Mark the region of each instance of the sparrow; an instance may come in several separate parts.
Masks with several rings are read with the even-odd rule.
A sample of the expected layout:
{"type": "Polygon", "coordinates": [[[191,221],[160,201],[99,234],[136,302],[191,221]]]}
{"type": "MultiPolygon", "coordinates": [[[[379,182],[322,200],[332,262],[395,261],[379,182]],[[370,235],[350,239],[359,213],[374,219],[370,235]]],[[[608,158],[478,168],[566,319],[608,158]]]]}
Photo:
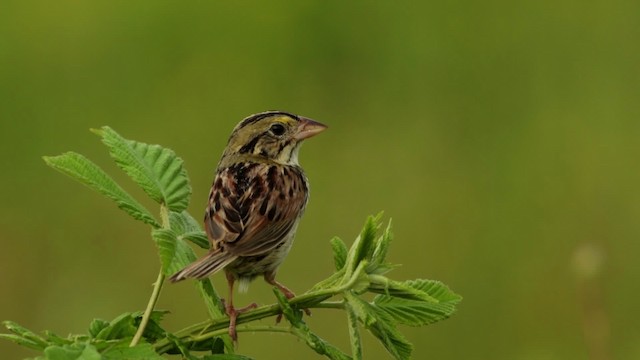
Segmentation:
{"type": "Polygon", "coordinates": [[[268,111],[252,115],[244,119],[234,128],[218,165],[204,216],[204,227],[211,245],[208,254],[173,275],[169,281],[176,282],[189,278],[202,279],[224,269],[229,289],[228,298],[224,303],[226,312],[230,319],[229,334],[233,340],[237,341],[236,324],[237,316],[258,306],[254,303],[242,308],[235,308],[233,302],[233,286],[238,281],[240,291],[246,291],[250,282],[261,275],[267,283],[276,287],[289,299],[296,295],[276,279],[277,270],[291,249],[298,224],[304,212],[309,196],[309,186],[307,178],[299,163],[298,156],[301,144],[307,139],[325,130],[327,126],[313,120],[282,111],[268,111]]]}

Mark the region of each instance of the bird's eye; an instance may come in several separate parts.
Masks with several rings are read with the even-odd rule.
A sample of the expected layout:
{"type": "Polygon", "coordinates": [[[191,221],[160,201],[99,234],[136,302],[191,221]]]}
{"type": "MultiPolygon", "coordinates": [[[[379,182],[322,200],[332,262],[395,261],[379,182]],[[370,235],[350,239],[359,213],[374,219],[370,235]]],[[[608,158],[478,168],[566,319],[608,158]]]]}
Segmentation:
{"type": "Polygon", "coordinates": [[[275,123],[271,125],[270,130],[271,133],[276,136],[280,136],[284,134],[286,129],[285,130],[285,126],[279,123],[275,123]]]}

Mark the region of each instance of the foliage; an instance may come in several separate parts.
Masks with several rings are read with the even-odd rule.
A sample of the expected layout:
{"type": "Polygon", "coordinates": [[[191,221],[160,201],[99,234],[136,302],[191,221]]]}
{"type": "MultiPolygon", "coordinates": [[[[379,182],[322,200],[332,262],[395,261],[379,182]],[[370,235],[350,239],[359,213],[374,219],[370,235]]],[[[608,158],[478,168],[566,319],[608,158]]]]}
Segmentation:
{"type": "MultiPolygon", "coordinates": [[[[163,359],[162,354],[180,354],[188,360],[241,360],[249,358],[234,353],[234,346],[227,334],[228,323],[220,298],[209,280],[196,281],[198,288],[212,317],[207,321],[173,332],[162,327],[162,319],[168,312],[154,309],[166,277],[195,260],[195,255],[187,241],[207,249],[209,241],[199,225],[186,210],[191,192],[189,180],[181,159],[171,150],[126,139],[108,127],[94,131],[108,147],[113,160],[160,206],[160,220],[155,217],[100,168],[82,155],[71,152],[44,159],[47,164],[79,181],[109,198],[130,216],[151,226],[151,236],[158,248],[161,269],[145,312],[124,313],[111,321],[96,319],[92,321],[86,334],[62,337],[50,332],[39,335],[13,322],[7,321],[3,324],[11,332],[0,337],[41,352],[37,359],[59,360],[76,359],[163,359]]],[[[350,248],[338,237],[331,239],[336,272],[301,295],[288,300],[274,287],[277,303],[250,310],[238,318],[238,332],[267,331],[288,333],[302,340],[314,351],[331,359],[361,359],[363,354],[360,331],[365,329],[378,339],[395,359],[409,359],[414,346],[398,331],[398,325],[423,326],[448,318],[462,298],[440,282],[423,279],[396,281],[384,276],[396,266],[386,260],[387,250],[392,240],[391,223],[380,232],[380,215],[368,218],[361,232],[350,248]],[[351,341],[351,356],[324,340],[310,329],[303,319],[301,308],[334,308],[346,310],[351,341]],[[270,326],[247,324],[253,321],[281,314],[288,320],[289,325],[270,326]],[[377,294],[370,302],[362,296],[367,293],[377,294]]]]}

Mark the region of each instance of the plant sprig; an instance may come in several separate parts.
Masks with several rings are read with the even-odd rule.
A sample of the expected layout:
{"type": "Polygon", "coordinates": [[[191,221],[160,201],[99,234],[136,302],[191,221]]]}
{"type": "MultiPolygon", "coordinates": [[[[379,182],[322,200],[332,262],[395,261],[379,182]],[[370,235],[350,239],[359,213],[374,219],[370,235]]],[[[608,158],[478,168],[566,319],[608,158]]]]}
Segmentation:
{"type": "MultiPolygon", "coordinates": [[[[209,279],[194,282],[209,312],[210,319],[173,332],[162,327],[161,322],[167,312],[155,309],[166,276],[179,270],[195,260],[196,256],[188,242],[208,249],[208,239],[198,223],[187,211],[191,189],[183,161],[170,149],[126,139],[109,127],[92,131],[100,136],[118,166],[160,206],[159,219],[130,195],[98,166],[82,155],[72,152],[43,159],[48,165],[92,188],[112,200],[127,214],[151,227],[151,236],[157,245],[160,261],[160,270],[145,312],[124,313],[111,321],[96,319],[90,324],[88,333],[61,337],[48,331],[39,335],[13,322],[5,321],[4,325],[11,332],[0,337],[41,352],[37,359],[163,359],[162,354],[180,354],[187,360],[211,360],[215,359],[240,360],[249,358],[234,353],[234,346],[227,333],[228,321],[221,300],[209,279]]],[[[312,350],[331,359],[363,359],[360,329],[365,329],[378,339],[395,359],[409,359],[414,346],[398,331],[398,325],[423,326],[448,318],[462,298],[439,281],[420,279],[396,282],[385,275],[396,266],[385,259],[392,239],[391,222],[381,231],[381,214],[368,217],[362,230],[350,248],[338,237],[331,239],[336,272],[297,297],[288,300],[274,287],[277,303],[256,308],[239,316],[237,332],[278,332],[290,334],[304,341],[312,350]],[[349,355],[321,338],[308,327],[302,316],[302,309],[309,308],[345,310],[351,346],[349,355]],[[256,325],[251,322],[281,314],[287,319],[288,325],[256,325]],[[362,296],[366,293],[377,294],[371,302],[362,296]]]]}

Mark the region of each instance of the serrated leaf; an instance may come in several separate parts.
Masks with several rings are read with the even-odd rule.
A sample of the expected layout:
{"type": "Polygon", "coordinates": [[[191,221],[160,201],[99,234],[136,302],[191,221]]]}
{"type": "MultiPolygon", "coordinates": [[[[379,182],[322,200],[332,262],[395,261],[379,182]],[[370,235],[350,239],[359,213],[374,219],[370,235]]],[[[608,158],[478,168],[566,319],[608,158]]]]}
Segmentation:
{"type": "Polygon", "coordinates": [[[206,357],[197,357],[191,354],[191,351],[206,351],[212,354],[207,356],[217,355],[216,354],[233,355],[233,347],[230,348],[231,352],[224,354],[224,351],[227,345],[225,343],[220,337],[211,338],[186,344],[178,337],[170,333],[167,333],[167,338],[176,348],[166,353],[176,354],[180,353],[185,360],[193,360],[202,359],[206,357]]]}
{"type": "Polygon", "coordinates": [[[170,226],[176,233],[180,234],[188,232],[194,232],[201,231],[200,225],[187,211],[175,212],[169,212],[169,222],[170,226]]]}
{"type": "Polygon", "coordinates": [[[126,338],[133,337],[137,330],[135,323],[134,317],[132,313],[125,313],[115,318],[115,319],[110,322],[108,326],[102,329],[95,337],[96,339],[103,340],[117,340],[126,338]]]}
{"type": "Polygon", "coordinates": [[[311,291],[315,291],[329,289],[338,286],[344,279],[346,270],[344,268],[336,272],[326,279],[323,280],[316,284],[312,287],[311,291]]]}
{"type": "MultiPolygon", "coordinates": [[[[189,264],[196,260],[196,256],[192,249],[171,229],[156,229],[152,231],[152,236],[158,247],[164,275],[169,276],[185,267],[189,264]]],[[[217,292],[209,279],[205,279],[194,282],[206,304],[212,318],[216,318],[225,315],[224,307],[217,292]]],[[[192,230],[195,223],[189,220],[190,216],[186,217],[173,213],[170,216],[170,222],[179,230],[192,230]],[[187,222],[183,222],[186,218],[187,222]]],[[[226,345],[231,346],[231,342],[227,337],[223,337],[226,345]]]]}
{"type": "MultiPolygon", "coordinates": [[[[209,248],[209,241],[205,233],[201,230],[198,222],[186,211],[181,212],[170,212],[169,217],[169,222],[171,229],[160,229],[152,231],[152,236],[158,247],[164,274],[169,276],[185,267],[197,259],[193,250],[188,246],[184,240],[190,240],[202,247],[209,248]]],[[[203,299],[212,318],[218,318],[226,314],[224,307],[217,292],[209,279],[203,279],[195,282],[197,288],[203,299]]],[[[221,337],[228,351],[233,349],[233,345],[230,337],[225,335],[221,337]]]]}
{"type": "MultiPolygon", "coordinates": [[[[166,332],[160,324],[164,316],[170,312],[166,310],[155,310],[152,311],[147,324],[144,330],[143,337],[148,343],[153,343],[159,339],[166,337],[166,332]]],[[[143,316],[143,312],[137,312],[133,314],[135,327],[138,328],[143,316]]]]}
{"type": "Polygon", "coordinates": [[[41,343],[30,340],[18,335],[12,334],[0,334],[0,339],[4,339],[15,343],[22,346],[36,350],[42,351],[45,347],[41,343]]]}
{"type": "Polygon", "coordinates": [[[352,351],[352,356],[354,360],[362,360],[362,347],[360,333],[358,326],[358,319],[352,308],[348,304],[345,309],[347,313],[348,325],[350,340],[351,347],[352,351]]]}
{"type": "Polygon", "coordinates": [[[348,250],[345,243],[339,237],[335,237],[330,240],[331,245],[333,250],[333,254],[335,267],[337,271],[341,270],[345,265],[347,258],[348,250]]]}
{"type": "Polygon", "coordinates": [[[44,332],[48,343],[54,345],[62,345],[69,344],[73,342],[70,339],[64,338],[48,330],[44,332]]]}
{"type": "Polygon", "coordinates": [[[162,360],[163,358],[155,352],[153,346],[149,344],[139,344],[133,347],[128,347],[130,346],[126,344],[122,344],[111,348],[105,351],[102,355],[103,355],[102,359],[107,360],[131,359],[158,360],[162,360]]]}
{"type": "Polygon", "coordinates": [[[203,231],[193,231],[191,232],[186,232],[179,236],[180,239],[187,240],[204,249],[210,249],[210,242],[205,232],[203,231]]]}
{"type": "Polygon", "coordinates": [[[352,358],[331,344],[325,341],[313,333],[311,333],[312,342],[316,344],[322,344],[321,346],[317,346],[313,349],[318,353],[324,355],[330,359],[335,360],[352,360],[352,358]]]}
{"type": "MultiPolygon", "coordinates": [[[[38,349],[43,349],[49,345],[47,341],[40,336],[28,329],[14,322],[10,321],[4,321],[3,324],[7,329],[19,337],[25,340],[24,343],[25,346],[30,346],[27,344],[36,344],[38,347],[38,349]]],[[[16,342],[17,338],[12,336],[10,340],[16,342]]],[[[11,336],[8,333],[7,336],[11,336]]]]}
{"type": "Polygon", "coordinates": [[[109,322],[105,320],[97,318],[98,319],[93,319],[89,327],[89,335],[93,338],[94,338],[104,329],[109,326],[109,322]]]}
{"type": "Polygon", "coordinates": [[[142,221],[154,227],[160,226],[151,213],[124,190],[110,177],[99,167],[82,155],[72,152],[68,152],[58,156],[47,156],[43,157],[44,161],[53,168],[67,175],[93,189],[109,198],[115,202],[119,208],[123,210],[135,219],[142,221]]]}
{"type": "Polygon", "coordinates": [[[379,308],[392,318],[395,322],[412,326],[419,326],[431,324],[449,317],[455,310],[455,305],[446,303],[441,303],[435,304],[430,302],[414,300],[401,299],[386,297],[394,300],[382,301],[378,300],[376,304],[379,308]]]}
{"type": "Polygon", "coordinates": [[[285,318],[295,327],[306,328],[306,324],[302,320],[302,311],[293,308],[289,302],[289,301],[282,292],[275,288],[274,287],[273,292],[275,295],[282,312],[285,318]]]}
{"type": "Polygon", "coordinates": [[[209,249],[210,243],[206,234],[200,227],[199,223],[186,211],[182,211],[181,213],[171,212],[169,217],[171,230],[174,230],[179,239],[190,241],[202,248],[209,249]]]}
{"type": "Polygon", "coordinates": [[[100,360],[101,356],[94,346],[84,343],[73,343],[75,344],[60,346],[49,346],[44,351],[45,358],[48,360],[100,360]]]}
{"type": "Polygon", "coordinates": [[[384,312],[379,310],[376,306],[361,299],[349,293],[345,293],[345,298],[349,308],[367,330],[380,340],[385,348],[397,359],[409,359],[412,351],[412,346],[402,335],[396,328],[392,318],[391,318],[384,312]]]}
{"type": "Polygon", "coordinates": [[[462,300],[462,297],[449,289],[446,285],[439,281],[434,280],[418,279],[413,280],[408,280],[403,283],[413,288],[424,292],[441,302],[452,302],[456,303],[456,304],[462,300]]]}
{"type": "Polygon", "coordinates": [[[366,326],[370,326],[374,324],[377,320],[374,313],[372,309],[372,305],[356,296],[348,292],[344,294],[348,306],[350,310],[357,318],[360,321],[366,326]]]}
{"type": "Polygon", "coordinates": [[[98,130],[93,131],[102,136],[102,141],[109,147],[111,156],[122,169],[156,202],[166,205],[169,210],[179,212],[185,210],[188,206],[191,189],[186,171],[183,166],[183,160],[176,155],[174,151],[157,145],[153,145],[126,139],[121,136],[107,125],[98,130]]]}
{"type": "Polygon", "coordinates": [[[376,241],[375,248],[373,252],[371,261],[372,265],[377,266],[385,264],[387,252],[390,244],[393,238],[393,235],[391,229],[392,223],[390,219],[389,222],[382,236],[379,237],[376,241]]]}
{"type": "Polygon", "coordinates": [[[415,286],[412,281],[406,281],[402,282],[391,280],[385,277],[372,275],[368,278],[372,281],[368,289],[368,290],[375,293],[408,299],[428,301],[433,303],[437,303],[440,301],[422,288],[415,286]]]}
{"type": "Polygon", "coordinates": [[[418,326],[427,325],[447,318],[455,312],[456,306],[462,298],[440,282],[420,279],[418,280],[408,281],[404,282],[407,286],[426,293],[438,301],[436,302],[412,298],[406,298],[384,295],[379,295],[374,298],[374,303],[378,309],[386,314],[398,323],[413,326],[418,326]]]}
{"type": "Polygon", "coordinates": [[[168,276],[171,275],[185,267],[196,259],[192,249],[182,240],[178,238],[175,232],[171,229],[154,229],[152,232],[152,237],[157,244],[162,265],[163,273],[168,276]]]}
{"type": "Polygon", "coordinates": [[[382,215],[381,213],[374,217],[372,216],[368,217],[361,232],[352,245],[349,251],[346,263],[346,267],[347,275],[350,276],[352,272],[356,269],[360,262],[364,260],[370,260],[374,250],[376,234],[379,226],[379,221],[382,215]]]}
{"type": "MultiPolygon", "coordinates": [[[[215,289],[212,283],[209,279],[204,279],[196,282],[196,286],[204,300],[210,315],[213,318],[218,318],[226,315],[224,307],[220,299],[219,295],[215,289]]],[[[225,334],[225,344],[227,344],[227,340],[229,340],[228,344],[231,345],[230,338],[225,334]]]]}
{"type": "Polygon", "coordinates": [[[290,322],[292,327],[296,329],[295,332],[300,338],[303,338],[310,347],[319,354],[327,356],[331,359],[343,360],[352,359],[350,357],[312,332],[310,330],[306,323],[302,319],[302,311],[293,308],[286,297],[277,289],[275,287],[273,291],[277,299],[283,314],[286,319],[290,322]]]}
{"type": "Polygon", "coordinates": [[[380,320],[367,328],[371,333],[382,342],[383,345],[393,357],[399,360],[410,359],[413,350],[413,346],[396,328],[389,320],[380,320]]]}

